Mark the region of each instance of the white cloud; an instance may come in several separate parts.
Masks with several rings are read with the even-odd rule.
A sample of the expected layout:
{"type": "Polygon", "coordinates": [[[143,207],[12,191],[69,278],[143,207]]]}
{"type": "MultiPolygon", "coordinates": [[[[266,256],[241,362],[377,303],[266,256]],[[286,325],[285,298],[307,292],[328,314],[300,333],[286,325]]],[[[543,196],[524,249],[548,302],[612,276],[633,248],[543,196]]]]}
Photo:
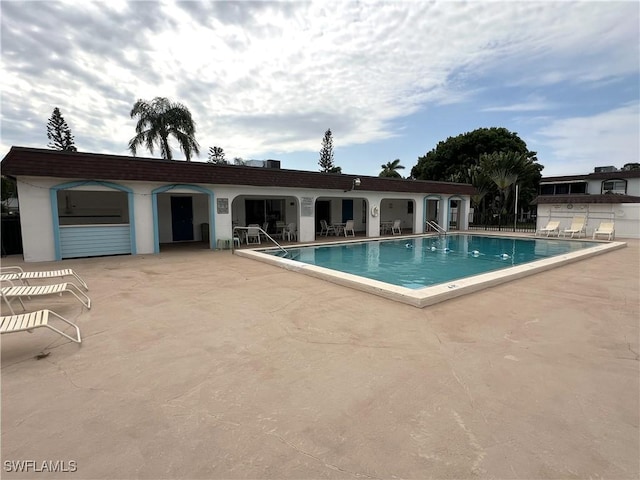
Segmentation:
{"type": "Polygon", "coordinates": [[[552,175],[589,173],[595,165],[613,165],[621,168],[625,163],[637,162],[640,157],[640,147],[638,137],[640,130],[640,107],[635,103],[590,116],[568,118],[555,120],[537,131],[540,143],[547,146],[552,152],[555,162],[550,165],[543,161],[546,166],[544,175],[552,175]]]}
{"type": "Polygon", "coordinates": [[[481,109],[481,111],[488,112],[529,112],[547,110],[549,110],[557,107],[554,104],[536,96],[532,96],[525,100],[527,101],[517,103],[487,107],[481,109]]]}
{"type": "MultiPolygon", "coordinates": [[[[203,152],[213,145],[223,146],[229,157],[261,158],[264,152],[317,151],[325,129],[331,127],[343,147],[392,138],[399,134],[390,125],[429,106],[464,102],[481,93],[472,81],[480,75],[501,75],[504,82],[546,84],[564,81],[594,82],[638,72],[637,49],[628,47],[637,36],[638,5],[630,3],[542,3],[308,2],[181,2],[177,3],[119,2],[115,8],[102,3],[75,4],[72,10],[52,2],[2,2],[3,58],[7,75],[3,75],[3,135],[0,148],[7,150],[11,144],[45,146],[44,128],[53,107],[59,106],[73,130],[79,149],[124,153],[136,123],[127,114],[136,99],[163,96],[185,103],[194,115],[203,152]]],[[[531,98],[525,102],[487,107],[486,111],[534,111],[549,105],[531,98]]]]}

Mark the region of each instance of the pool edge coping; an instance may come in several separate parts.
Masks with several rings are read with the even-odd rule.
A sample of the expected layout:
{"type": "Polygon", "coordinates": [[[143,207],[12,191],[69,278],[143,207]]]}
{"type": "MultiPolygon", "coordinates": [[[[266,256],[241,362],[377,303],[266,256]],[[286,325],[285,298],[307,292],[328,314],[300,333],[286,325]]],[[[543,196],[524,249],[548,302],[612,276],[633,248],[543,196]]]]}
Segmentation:
{"type": "MultiPolygon", "coordinates": [[[[270,248],[236,250],[234,253],[242,257],[248,258],[306,275],[417,307],[422,308],[451,299],[532,275],[628,246],[625,242],[611,241],[588,248],[495,271],[464,278],[418,289],[412,289],[329,269],[263,253],[264,250],[274,250],[270,248]]],[[[315,243],[296,245],[295,248],[311,246],[321,246],[382,240],[390,240],[390,238],[378,238],[325,243],[315,243]]],[[[506,235],[502,236],[509,238],[524,238],[506,235]]],[[[568,239],[562,241],[579,241],[579,239],[568,239]]],[[[422,235],[419,237],[430,237],[433,235],[422,235]]],[[[534,238],[547,241],[547,238],[534,238]]],[[[398,236],[395,240],[402,238],[398,236]]]]}

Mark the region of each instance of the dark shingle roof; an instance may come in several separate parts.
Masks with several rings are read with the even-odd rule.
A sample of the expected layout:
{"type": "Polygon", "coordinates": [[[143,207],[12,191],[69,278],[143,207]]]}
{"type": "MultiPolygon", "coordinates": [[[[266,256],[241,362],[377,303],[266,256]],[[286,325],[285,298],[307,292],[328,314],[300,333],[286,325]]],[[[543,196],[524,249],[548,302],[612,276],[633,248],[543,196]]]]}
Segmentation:
{"type": "Polygon", "coordinates": [[[565,195],[541,195],[535,198],[531,203],[532,205],[553,204],[577,204],[581,203],[586,204],[607,204],[630,203],[640,203],[640,197],[620,194],[569,194],[565,195]]]}
{"type": "Polygon", "coordinates": [[[361,178],[361,184],[356,190],[373,191],[419,193],[436,193],[470,195],[476,191],[471,184],[385,178],[354,175],[328,174],[317,172],[212,164],[200,162],[189,162],[91,153],[71,152],[13,146],[1,162],[2,174],[14,177],[19,176],[31,176],[101,180],[138,181],[154,181],[170,183],[184,183],[215,184],[344,190],[350,190],[355,178],[361,178]]]}

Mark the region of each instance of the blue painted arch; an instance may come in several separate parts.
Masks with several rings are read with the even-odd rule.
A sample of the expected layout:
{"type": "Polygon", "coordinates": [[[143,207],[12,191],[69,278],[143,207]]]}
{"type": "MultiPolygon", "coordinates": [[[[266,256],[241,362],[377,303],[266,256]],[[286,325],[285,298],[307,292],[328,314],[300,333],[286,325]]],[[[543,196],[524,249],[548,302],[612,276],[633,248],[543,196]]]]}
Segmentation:
{"type": "Polygon", "coordinates": [[[159,229],[158,206],[158,194],[167,192],[174,189],[185,189],[208,195],[209,201],[209,238],[210,248],[213,249],[215,245],[215,227],[214,192],[201,186],[189,184],[169,184],[157,188],[152,191],[153,226],[154,230],[154,253],[159,253],[159,229]]]}
{"type": "Polygon", "coordinates": [[[72,189],[81,186],[94,185],[120,191],[127,193],[129,221],[131,249],[131,254],[137,254],[136,243],[135,221],[134,208],[134,194],[131,188],[111,182],[94,180],[84,180],[82,181],[76,181],[68,182],[56,185],[50,188],[50,202],[52,211],[53,231],[55,256],[56,260],[61,260],[62,256],[60,240],[60,232],[58,200],[58,191],[72,189]]]}
{"type": "Polygon", "coordinates": [[[462,215],[467,215],[468,211],[468,207],[465,208],[466,203],[464,198],[458,195],[452,195],[447,198],[447,216],[446,220],[447,226],[447,231],[449,228],[449,224],[450,220],[449,216],[451,201],[459,201],[460,203],[458,214],[459,224],[457,225],[457,229],[460,230],[462,226],[466,221],[462,215]]]}
{"type": "MultiPolygon", "coordinates": [[[[428,201],[429,200],[437,200],[441,202],[442,202],[442,195],[431,194],[426,196],[425,196],[423,200],[423,226],[426,230],[427,215],[428,207],[427,209],[428,201]]],[[[441,203],[440,208],[442,208],[442,204],[441,203]]]]}

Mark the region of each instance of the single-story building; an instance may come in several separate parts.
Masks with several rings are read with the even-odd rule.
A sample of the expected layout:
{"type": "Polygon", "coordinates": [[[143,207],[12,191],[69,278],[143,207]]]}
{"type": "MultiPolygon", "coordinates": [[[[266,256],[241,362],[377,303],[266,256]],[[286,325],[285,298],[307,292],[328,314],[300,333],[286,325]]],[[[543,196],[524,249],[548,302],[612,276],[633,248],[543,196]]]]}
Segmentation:
{"type": "Polygon", "coordinates": [[[631,238],[640,238],[640,170],[618,170],[614,167],[597,167],[593,173],[582,175],[560,176],[542,178],[540,184],[540,195],[531,203],[537,206],[537,229],[543,228],[551,220],[561,221],[560,230],[568,228],[574,216],[585,216],[587,221],[586,225],[587,235],[591,234],[601,222],[614,222],[616,237],[631,238]]]}
{"type": "Polygon", "coordinates": [[[277,161],[266,161],[264,167],[225,165],[19,147],[13,147],[1,162],[2,174],[16,179],[19,200],[24,261],[45,261],[105,255],[158,253],[164,243],[203,241],[211,248],[230,244],[235,226],[262,225],[270,229],[275,222],[296,224],[297,242],[314,242],[322,220],[332,223],[353,220],[356,231],[368,237],[380,237],[382,223],[399,220],[405,233],[424,233],[429,221],[446,230],[467,230],[471,196],[476,190],[468,184],[397,179],[280,169],[277,161]]]}

